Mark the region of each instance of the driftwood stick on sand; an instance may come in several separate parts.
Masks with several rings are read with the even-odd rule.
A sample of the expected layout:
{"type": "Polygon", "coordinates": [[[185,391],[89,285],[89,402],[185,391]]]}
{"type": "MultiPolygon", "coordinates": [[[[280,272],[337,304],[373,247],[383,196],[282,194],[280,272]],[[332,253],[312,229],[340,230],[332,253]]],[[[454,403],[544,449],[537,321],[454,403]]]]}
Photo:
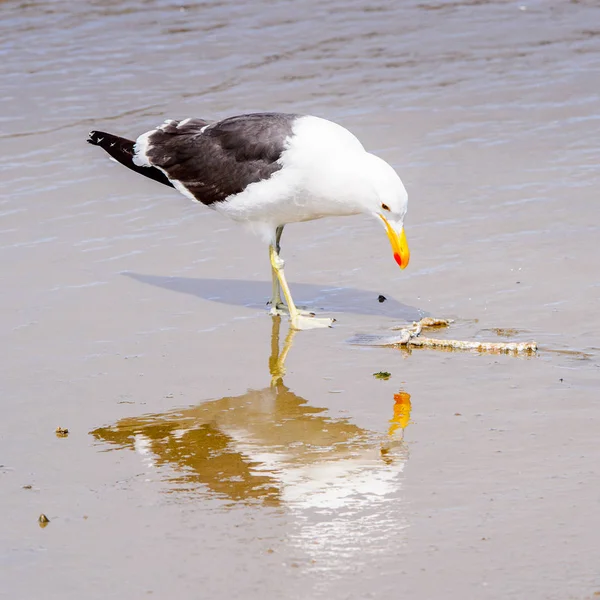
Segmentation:
{"type": "Polygon", "coordinates": [[[465,341],[446,339],[438,339],[421,336],[423,329],[446,327],[453,321],[428,317],[413,323],[411,327],[400,328],[398,333],[394,335],[359,335],[352,339],[351,343],[362,345],[381,346],[400,346],[409,347],[413,346],[439,349],[472,350],[481,352],[500,353],[529,354],[537,352],[537,342],[491,342],[465,341]]]}
{"type": "Polygon", "coordinates": [[[537,344],[534,342],[524,342],[520,343],[514,342],[487,342],[465,341],[421,337],[410,339],[407,345],[414,346],[434,348],[446,348],[460,350],[473,350],[482,352],[503,353],[533,353],[537,351],[537,344]]]}

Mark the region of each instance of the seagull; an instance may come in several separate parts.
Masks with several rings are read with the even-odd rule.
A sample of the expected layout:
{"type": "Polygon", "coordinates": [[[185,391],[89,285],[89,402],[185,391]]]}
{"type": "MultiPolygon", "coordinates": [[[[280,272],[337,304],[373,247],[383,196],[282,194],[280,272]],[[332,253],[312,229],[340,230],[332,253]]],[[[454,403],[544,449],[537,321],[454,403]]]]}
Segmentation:
{"type": "Polygon", "coordinates": [[[272,275],[271,313],[289,313],[290,327],[297,330],[331,326],[333,319],[316,318],[313,313],[301,310],[294,303],[284,272],[284,260],[280,257],[282,232],[286,224],[334,216],[365,214],[374,216],[384,227],[391,244],[394,258],[402,270],[408,265],[410,255],[404,228],[408,197],[400,177],[386,161],[366,151],[361,143],[350,131],[336,123],[316,116],[269,112],[239,115],[212,122],[198,118],[167,120],[161,125],[139,136],[135,141],[100,131],[91,131],[87,141],[104,149],[112,159],[140,174],[177,190],[187,197],[247,227],[268,244],[272,275]]]}

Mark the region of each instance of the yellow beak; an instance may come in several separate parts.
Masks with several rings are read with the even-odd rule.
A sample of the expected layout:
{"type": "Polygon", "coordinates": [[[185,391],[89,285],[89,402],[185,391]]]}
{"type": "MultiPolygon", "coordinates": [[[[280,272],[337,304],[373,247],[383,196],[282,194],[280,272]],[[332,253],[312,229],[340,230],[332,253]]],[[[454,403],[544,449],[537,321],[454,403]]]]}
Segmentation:
{"type": "Polygon", "coordinates": [[[397,232],[383,215],[379,215],[382,219],[385,225],[386,231],[392,247],[394,258],[402,270],[408,265],[410,258],[410,253],[405,233],[404,228],[397,232]]]}

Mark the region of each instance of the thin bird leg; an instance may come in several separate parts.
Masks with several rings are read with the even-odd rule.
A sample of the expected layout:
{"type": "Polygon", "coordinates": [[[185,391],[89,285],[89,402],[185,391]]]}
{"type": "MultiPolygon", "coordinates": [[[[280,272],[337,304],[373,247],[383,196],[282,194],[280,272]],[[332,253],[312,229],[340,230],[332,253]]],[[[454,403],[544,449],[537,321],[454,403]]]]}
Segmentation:
{"type": "Polygon", "coordinates": [[[281,291],[276,271],[272,267],[272,296],[269,302],[271,305],[271,314],[275,316],[278,314],[282,307],[281,291]]]}
{"type": "MultiPolygon", "coordinates": [[[[270,303],[272,307],[271,311],[273,315],[278,314],[278,312],[282,307],[281,290],[276,272],[274,268],[272,268],[272,297],[270,303]]],[[[283,225],[276,228],[275,244],[275,248],[278,256],[280,253],[281,248],[280,245],[280,241],[284,226],[283,225]]]]}
{"type": "MultiPolygon", "coordinates": [[[[270,312],[272,316],[275,316],[290,313],[283,302],[281,296],[281,289],[276,271],[272,267],[272,298],[268,304],[271,304],[271,308],[270,312]]],[[[278,256],[280,255],[281,249],[280,242],[284,226],[283,225],[276,228],[275,241],[275,249],[278,256]]],[[[313,316],[316,314],[305,307],[296,306],[297,313],[304,316],[313,316]]]]}
{"type": "Polygon", "coordinates": [[[281,250],[280,242],[284,227],[283,225],[276,227],[276,232],[275,247],[277,254],[280,254],[281,250]]]}
{"type": "Polygon", "coordinates": [[[276,275],[288,307],[290,318],[290,324],[293,329],[309,329],[321,327],[328,327],[332,325],[333,320],[329,318],[325,319],[318,319],[311,316],[305,316],[300,314],[293,301],[289,287],[285,278],[283,267],[284,267],[284,261],[279,256],[274,246],[270,244],[269,249],[270,259],[272,268],[276,275]]]}
{"type": "MultiPolygon", "coordinates": [[[[272,244],[269,247],[270,260],[273,272],[276,278],[285,298],[290,316],[292,321],[298,316],[298,312],[291,295],[284,273],[284,261],[280,258],[276,249],[272,244]]],[[[277,308],[275,304],[273,308],[277,308]]]]}

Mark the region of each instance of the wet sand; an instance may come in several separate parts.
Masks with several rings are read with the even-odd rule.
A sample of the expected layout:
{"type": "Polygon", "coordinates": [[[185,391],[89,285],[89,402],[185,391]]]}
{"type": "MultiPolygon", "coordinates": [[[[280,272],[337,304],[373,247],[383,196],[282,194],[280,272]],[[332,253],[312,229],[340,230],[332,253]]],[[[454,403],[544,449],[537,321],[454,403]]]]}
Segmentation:
{"type": "Polygon", "coordinates": [[[598,261],[600,9],[595,2],[473,2],[192,4],[124,2],[2,2],[2,13],[0,263],[1,514],[0,595],[9,598],[383,598],[584,599],[600,592],[598,397],[600,390],[600,271],[598,261]],[[92,127],[132,137],[169,117],[217,117],[263,109],[317,114],[341,122],[399,171],[409,192],[408,234],[412,264],[400,272],[379,223],[360,217],[319,221],[287,227],[282,246],[295,299],[337,319],[335,328],[288,334],[287,324],[267,315],[270,278],[267,251],[260,241],[173,191],[128,172],[84,141],[92,127]],[[533,357],[359,347],[347,342],[356,333],[379,333],[425,314],[455,319],[448,337],[502,341],[495,328],[514,328],[514,341],[536,340],[542,349],[533,357]],[[41,512],[51,520],[44,529],[36,522],[41,512]],[[56,437],[56,426],[69,428],[68,437],[56,437]],[[385,382],[372,376],[381,370],[392,374],[385,382]]]}

